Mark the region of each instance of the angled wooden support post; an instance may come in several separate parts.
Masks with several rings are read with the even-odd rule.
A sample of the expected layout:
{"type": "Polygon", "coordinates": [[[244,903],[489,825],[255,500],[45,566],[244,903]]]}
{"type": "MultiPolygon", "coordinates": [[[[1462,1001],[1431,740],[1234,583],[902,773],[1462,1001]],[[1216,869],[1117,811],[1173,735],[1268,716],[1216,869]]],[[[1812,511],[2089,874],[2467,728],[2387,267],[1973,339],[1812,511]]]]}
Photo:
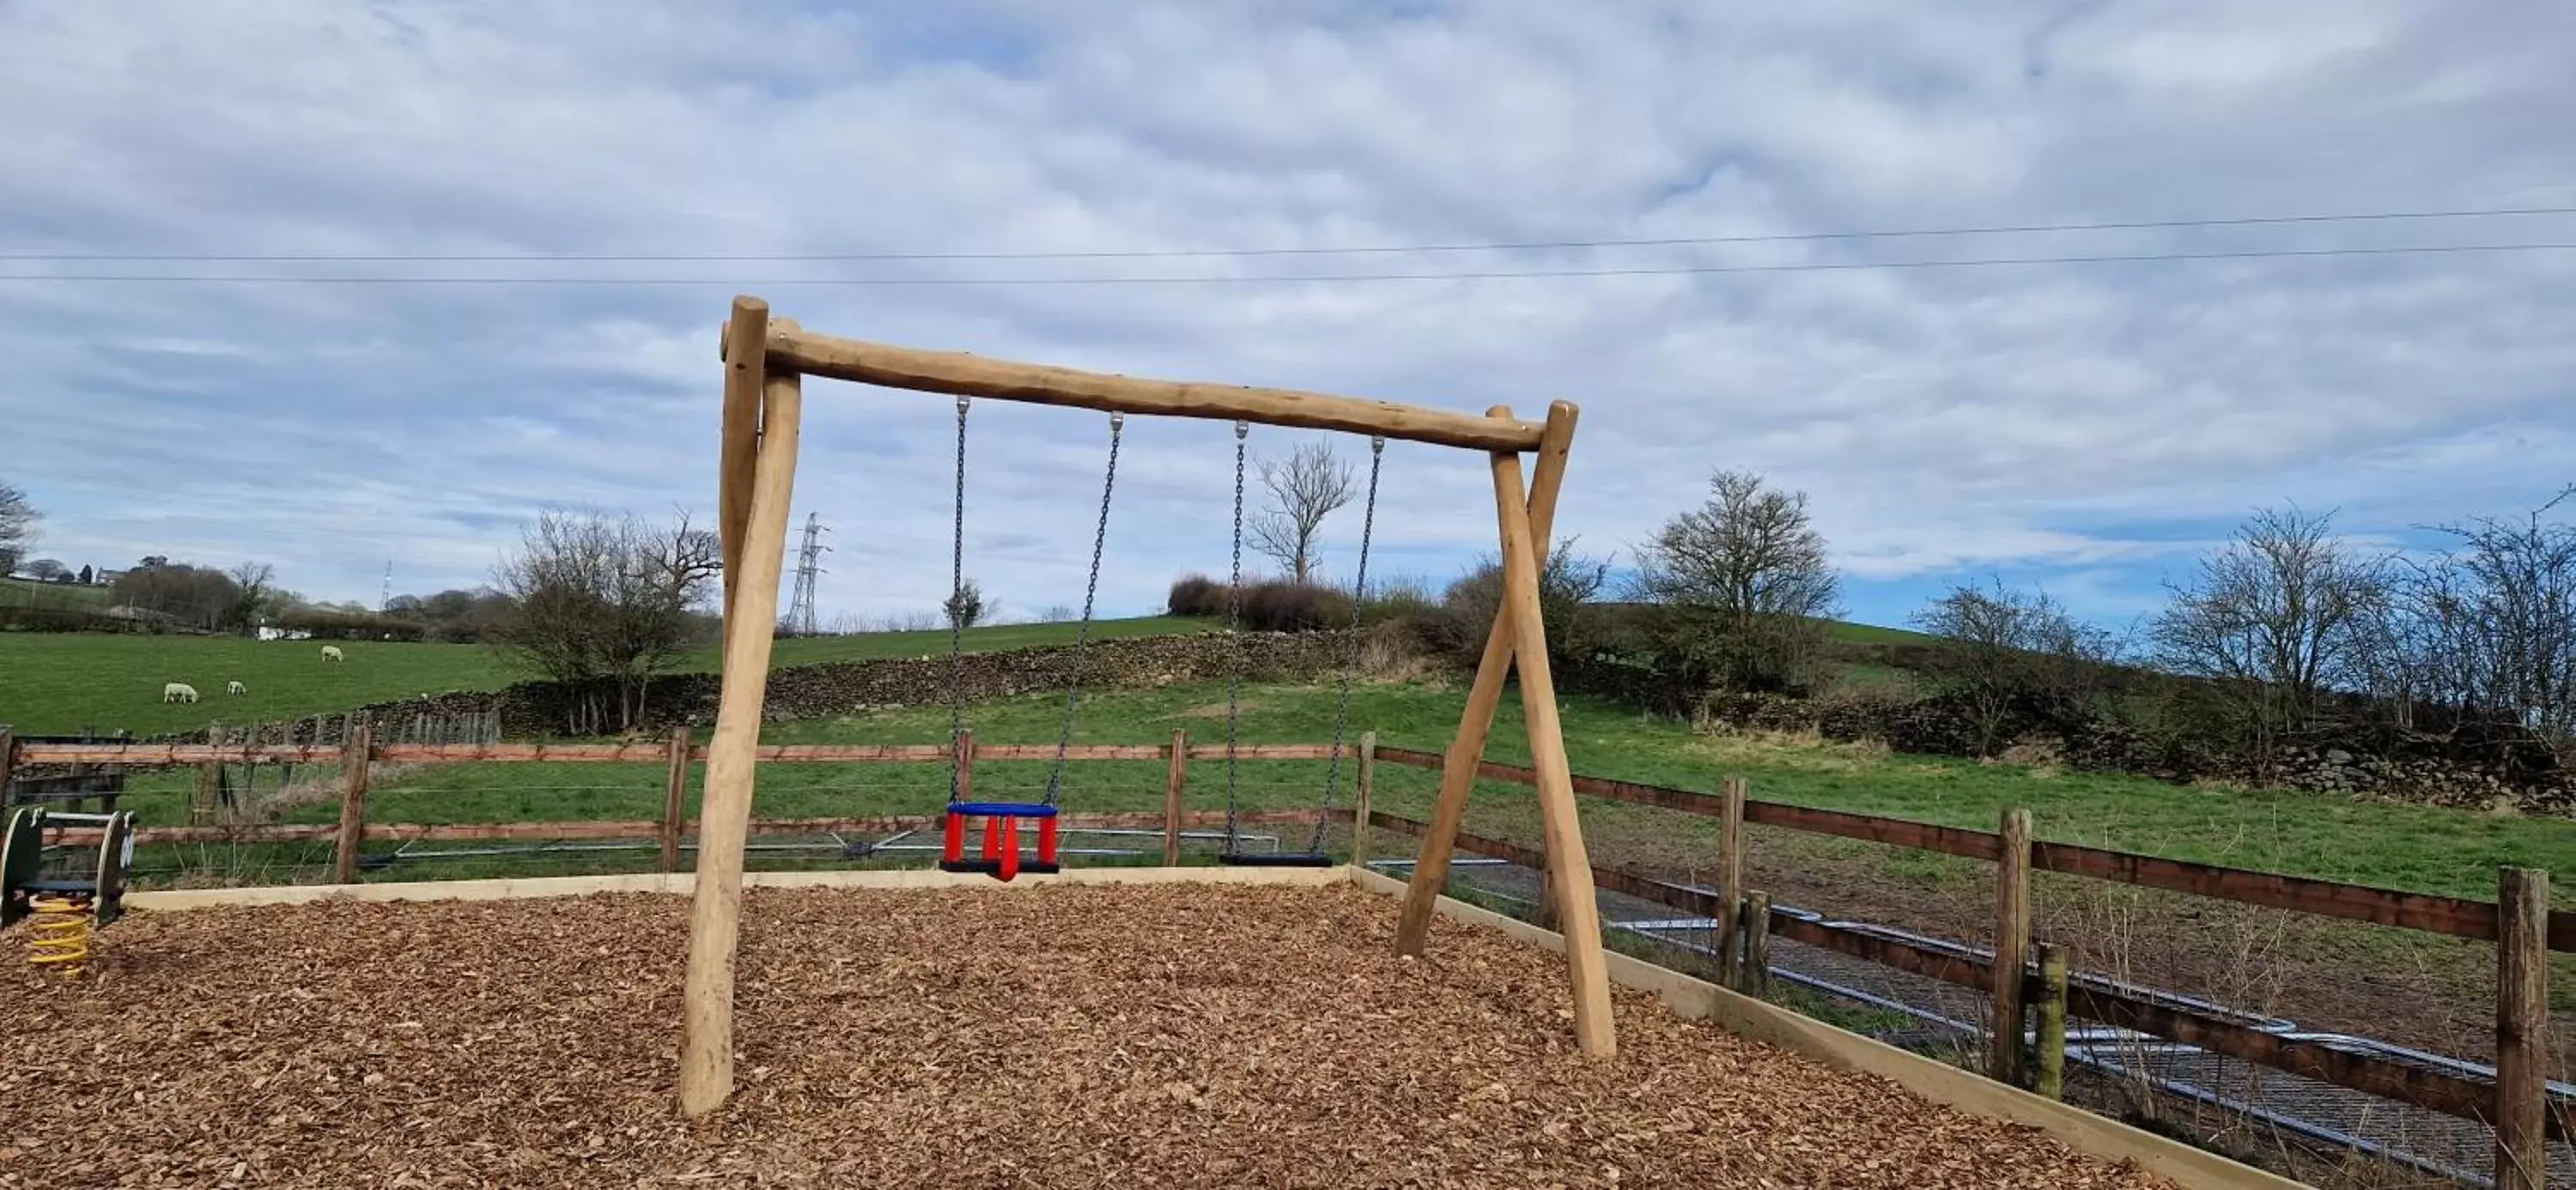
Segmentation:
{"type": "MultiPolygon", "coordinates": [[[[1552,679],[1539,592],[1539,549],[1525,502],[1519,454],[1506,452],[1492,455],[1492,471],[1500,525],[1503,598],[1496,622],[1508,622],[1514,635],[1513,655],[1521,676],[1520,695],[1559,922],[1556,930],[1563,934],[1578,1047],[1588,1056],[1608,1057],[1616,1050],[1606,963],[1591,868],[1580,822],[1552,679]]],[[[1493,415],[1509,415],[1498,407],[1493,415]]]]}
{"type": "Polygon", "coordinates": [[[334,883],[347,884],[356,882],[363,830],[371,760],[371,726],[367,720],[354,718],[343,739],[343,797],[334,858],[334,883]]]}
{"type": "Polygon", "coordinates": [[[1164,867],[1173,867],[1179,864],[1184,792],[1188,763],[1186,729],[1174,729],[1168,761],[1162,862],[1164,867]]]}
{"type": "Polygon", "coordinates": [[[1718,907],[1714,929],[1719,945],[1719,984],[1735,990],[1743,990],[1743,950],[1738,943],[1738,923],[1744,896],[1743,848],[1744,814],[1747,786],[1745,778],[1735,777],[1723,781],[1718,868],[1715,881],[1718,907]]]}
{"type": "Polygon", "coordinates": [[[670,739],[666,779],[665,800],[660,828],[659,871],[666,873],[676,871],[685,818],[685,796],[689,774],[691,741],[688,725],[674,726],[670,739]]]}
{"type": "Polygon", "coordinates": [[[1363,733],[1358,746],[1350,864],[1353,868],[1366,869],[1371,858],[1370,817],[1372,812],[1375,769],[1376,733],[1372,730],[1363,733]]]}
{"type": "Polygon", "coordinates": [[[2025,1048],[2025,986],[2031,930],[2030,881],[2032,819],[2028,809],[2012,808],[2002,814],[1999,846],[1990,1035],[1989,1074],[1994,1080],[2020,1086],[2025,1048]]]}
{"type": "Polygon", "coordinates": [[[2068,970],[2064,952],[2054,945],[2038,944],[2034,947],[2040,968],[2042,995],[2036,1050],[2037,1066],[2035,1091],[2049,1100],[2062,1100],[2066,1051],[2066,1021],[2068,990],[2068,970]]]}
{"type": "Polygon", "coordinates": [[[2549,871],[2508,867],[2499,870],[2494,1177],[2496,1190],[2541,1190],[2547,1181],[2546,1154],[2547,1075],[2550,1063],[2548,987],[2549,871]]]}
{"type": "MultiPolygon", "coordinates": [[[[1422,956],[1438,897],[1445,887],[1450,861],[1496,711],[1513,664],[1518,641],[1507,602],[1492,626],[1468,694],[1460,725],[1444,757],[1440,790],[1421,842],[1400,913],[1397,947],[1400,954],[1422,956]]],[[[1536,563],[1542,565],[1578,413],[1571,403],[1553,403],[1542,433],[1525,512],[1536,563]]]]}
{"type": "Polygon", "coordinates": [[[1180,795],[1190,779],[1190,730],[1181,725],[1172,730],[1172,760],[1162,774],[1162,865],[1166,868],[1180,868],[1180,795]]]}
{"type": "Polygon", "coordinates": [[[727,607],[718,721],[708,749],[685,988],[680,1103],[685,1114],[701,1117],[721,1106],[732,1091],[734,961],[740,921],[743,856],[753,799],[755,767],[795,469],[801,413],[801,379],[793,373],[767,374],[761,338],[747,333],[766,313],[754,299],[737,299],[728,347],[727,402],[731,410],[741,368],[748,368],[761,398],[762,427],[744,529],[729,542],[735,564],[726,571],[734,592],[727,607]]]}
{"type": "Polygon", "coordinates": [[[1761,997],[1767,995],[1768,981],[1767,945],[1772,904],[1766,891],[1754,890],[1744,898],[1739,928],[1743,941],[1738,950],[1738,990],[1747,996],[1761,997]]]}

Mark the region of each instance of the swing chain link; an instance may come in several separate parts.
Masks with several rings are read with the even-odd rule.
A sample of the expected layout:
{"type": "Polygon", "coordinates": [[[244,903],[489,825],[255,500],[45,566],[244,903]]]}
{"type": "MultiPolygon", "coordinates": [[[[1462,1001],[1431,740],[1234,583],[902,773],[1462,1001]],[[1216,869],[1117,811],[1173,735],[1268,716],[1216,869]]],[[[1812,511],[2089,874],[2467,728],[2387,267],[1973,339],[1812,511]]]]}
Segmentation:
{"type": "Polygon", "coordinates": [[[1377,500],[1385,443],[1384,436],[1372,436],[1371,470],[1364,508],[1363,531],[1352,596],[1350,658],[1341,680],[1333,721],[1330,752],[1321,808],[1308,851],[1321,853],[1335,798],[1344,750],[1343,744],[1355,677],[1363,656],[1364,640],[1361,630],[1365,605],[1367,572],[1373,534],[1374,510],[1377,500]]]}
{"type": "Polygon", "coordinates": [[[1085,671],[1084,663],[1102,563],[1123,427],[1124,414],[1113,412],[1110,416],[1110,446],[1084,602],[1071,658],[1072,667],[1054,764],[1050,773],[1045,798],[1046,805],[1055,805],[1059,799],[1068,760],[1080,684],[1085,671]]]}
{"type": "Polygon", "coordinates": [[[1228,696],[1227,709],[1226,796],[1226,830],[1223,852],[1230,855],[1238,851],[1237,748],[1239,729],[1242,658],[1240,630],[1243,519],[1248,421],[1238,420],[1234,423],[1235,451],[1233,502],[1232,555],[1227,592],[1228,696]]]}
{"type": "Polygon", "coordinates": [[[959,754],[959,742],[963,736],[962,669],[962,620],[958,613],[962,605],[963,583],[962,566],[967,424],[971,398],[960,395],[956,400],[956,436],[952,541],[952,583],[950,600],[946,609],[950,623],[949,692],[951,731],[949,802],[956,802],[961,791],[963,759],[959,754]]]}

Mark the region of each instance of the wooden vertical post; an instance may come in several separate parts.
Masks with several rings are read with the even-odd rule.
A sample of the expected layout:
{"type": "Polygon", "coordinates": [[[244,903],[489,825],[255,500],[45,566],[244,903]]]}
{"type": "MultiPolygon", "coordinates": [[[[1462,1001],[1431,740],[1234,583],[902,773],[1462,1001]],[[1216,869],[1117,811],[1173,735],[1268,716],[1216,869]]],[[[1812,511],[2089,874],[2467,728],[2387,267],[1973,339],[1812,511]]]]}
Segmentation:
{"type": "MultiPolygon", "coordinates": [[[[1493,454],[1491,461],[1502,546],[1503,598],[1497,621],[1508,619],[1515,638],[1513,653],[1520,675],[1520,694],[1550,870],[1556,882],[1555,897],[1565,947],[1578,1048],[1589,1057],[1608,1057],[1616,1052],[1615,1030],[1592,872],[1581,827],[1552,679],[1539,593],[1539,550],[1527,510],[1518,453],[1493,454]]],[[[1508,417],[1508,411],[1498,407],[1488,413],[1508,417]]]]}
{"type": "Polygon", "coordinates": [[[2032,820],[2028,809],[2012,808],[2002,814],[1998,859],[1988,1075],[1998,1081],[2020,1085],[2024,1047],[2024,992],[2031,927],[2029,896],[2032,820]]]}
{"type": "Polygon", "coordinates": [[[720,350],[727,367],[721,414],[719,525],[724,611],[730,620],[751,514],[762,408],[769,306],[761,298],[737,296],[720,350]]]}
{"type": "Polygon", "coordinates": [[[342,750],[343,796],[334,860],[335,883],[349,884],[357,881],[357,864],[362,843],[365,808],[371,762],[371,728],[367,721],[353,716],[344,737],[342,750]]]}
{"type": "Polygon", "coordinates": [[[1720,985],[1743,991],[1741,959],[1743,952],[1738,940],[1739,916],[1743,900],[1743,818],[1748,785],[1743,777],[1730,777],[1722,783],[1721,833],[1716,877],[1717,907],[1715,934],[1720,943],[1719,978],[1720,985]]]}
{"type": "Polygon", "coordinates": [[[1552,864],[1542,869],[1540,892],[1533,914],[1533,924],[1550,931],[1559,931],[1564,919],[1561,910],[1560,891],[1556,872],[1552,864]]]}
{"type": "Polygon", "coordinates": [[[973,728],[961,727],[952,738],[952,756],[955,767],[955,800],[962,802],[973,800],[973,788],[976,753],[973,728]]]}
{"type": "Polygon", "coordinates": [[[1173,867],[1179,864],[1185,782],[1188,763],[1186,729],[1175,729],[1171,740],[1167,771],[1167,780],[1164,815],[1165,819],[1162,858],[1163,867],[1173,867]]]}
{"type": "MultiPolygon", "coordinates": [[[[1492,625],[1469,691],[1459,727],[1444,757],[1440,790],[1424,831],[1400,914],[1396,945],[1400,954],[1422,956],[1439,894],[1445,889],[1450,860],[1495,714],[1519,646],[1506,604],[1492,625]]],[[[1552,404],[1532,475],[1526,510],[1536,562],[1542,566],[1578,413],[1570,402],[1552,404]]]]}
{"type": "Polygon", "coordinates": [[[220,766],[215,764],[201,764],[196,766],[196,775],[189,808],[190,823],[201,825],[214,821],[221,776],[220,766]]]}
{"type": "MultiPolygon", "coordinates": [[[[730,360],[760,373],[763,419],[746,530],[739,537],[739,571],[726,621],[719,715],[710,745],[703,789],[689,953],[685,979],[680,1104],[687,1116],[702,1117],[723,1104],[732,1091],[734,962],[740,923],[742,866],[754,791],[756,756],[777,612],[778,589],[796,465],[801,408],[801,379],[794,374],[766,375],[759,344],[742,342],[748,299],[737,299],[730,360]]],[[[728,373],[728,402],[737,383],[728,373]]]]}
{"type": "Polygon", "coordinates": [[[0,805],[8,804],[8,791],[14,775],[17,753],[17,745],[13,727],[8,724],[0,724],[0,805]]]}
{"type": "Polygon", "coordinates": [[[1756,890],[1745,896],[1740,917],[1741,946],[1734,948],[1738,957],[1737,990],[1749,996],[1761,997],[1768,993],[1767,941],[1771,911],[1767,892],[1756,890]]]}
{"type": "Polygon", "coordinates": [[[659,870],[664,873],[676,872],[685,818],[685,796],[689,775],[691,740],[688,725],[674,726],[670,739],[664,807],[660,827],[659,870]]]}
{"type": "Polygon", "coordinates": [[[1354,869],[1366,869],[1370,859],[1370,820],[1373,809],[1373,795],[1375,768],[1376,733],[1372,730],[1363,733],[1360,740],[1357,761],[1350,864],[1354,869]]]}
{"type": "Polygon", "coordinates": [[[2506,867],[2499,870],[2494,1184],[2498,1190],[2541,1190],[2546,1180],[2546,1080],[2551,1057],[2548,1041],[2548,951],[2549,873],[2544,869],[2506,867]]]}
{"type": "Polygon", "coordinates": [[[2035,1088],[2038,1094],[2052,1100],[2062,1100],[2066,1044],[2068,974],[2066,956],[2057,946],[2039,943],[2035,948],[2040,969],[2043,995],[2040,1005],[2040,1019],[2036,1049],[2037,1071],[2035,1088]]]}

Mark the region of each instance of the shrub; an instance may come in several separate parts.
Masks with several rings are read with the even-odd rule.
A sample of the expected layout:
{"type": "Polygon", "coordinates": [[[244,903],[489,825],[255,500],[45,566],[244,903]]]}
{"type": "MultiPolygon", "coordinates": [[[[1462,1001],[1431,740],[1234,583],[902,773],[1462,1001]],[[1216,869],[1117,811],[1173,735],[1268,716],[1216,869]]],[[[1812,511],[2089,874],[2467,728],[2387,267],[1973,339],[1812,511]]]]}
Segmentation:
{"type": "Polygon", "coordinates": [[[1367,625],[1402,624],[1418,627],[1426,622],[1440,606],[1430,594],[1424,581],[1414,576],[1400,575],[1371,585],[1362,610],[1362,622],[1367,625]]]}
{"type": "Polygon", "coordinates": [[[1352,604],[1349,594],[1327,586],[1283,580],[1271,580],[1248,585],[1242,591],[1241,610],[1242,626],[1248,630],[1290,632],[1342,629],[1350,627],[1352,604]]]}
{"type": "Polygon", "coordinates": [[[1176,616],[1201,617],[1222,616],[1226,611],[1225,586],[1204,575],[1190,573],[1171,584],[1167,601],[1167,613],[1176,616]]]}

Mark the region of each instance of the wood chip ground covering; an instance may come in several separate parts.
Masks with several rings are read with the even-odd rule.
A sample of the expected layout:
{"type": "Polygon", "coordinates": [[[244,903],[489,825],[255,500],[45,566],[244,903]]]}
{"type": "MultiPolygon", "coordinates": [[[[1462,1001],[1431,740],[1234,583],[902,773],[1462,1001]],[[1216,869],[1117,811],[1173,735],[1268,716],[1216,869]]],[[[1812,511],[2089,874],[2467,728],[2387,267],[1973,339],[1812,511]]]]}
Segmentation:
{"type": "Polygon", "coordinates": [[[1931,1105],[1897,1088],[1675,1018],[1642,995],[1619,993],[1620,1056],[1602,1063],[1575,1054],[1559,961],[1496,932],[1442,922],[1429,963],[1391,956],[1392,902],[1357,891],[1179,886],[933,892],[754,890],[748,896],[738,1004],[739,1091],[712,1121],[683,1123],[673,1108],[686,899],[642,895],[452,904],[337,903],[132,915],[99,936],[103,956],[87,980],[66,985],[27,970],[15,936],[0,987],[0,1187],[209,1186],[1120,1186],[1555,1186],[2148,1187],[2157,1179],[2077,1155],[2035,1132],[1931,1105]]]}

